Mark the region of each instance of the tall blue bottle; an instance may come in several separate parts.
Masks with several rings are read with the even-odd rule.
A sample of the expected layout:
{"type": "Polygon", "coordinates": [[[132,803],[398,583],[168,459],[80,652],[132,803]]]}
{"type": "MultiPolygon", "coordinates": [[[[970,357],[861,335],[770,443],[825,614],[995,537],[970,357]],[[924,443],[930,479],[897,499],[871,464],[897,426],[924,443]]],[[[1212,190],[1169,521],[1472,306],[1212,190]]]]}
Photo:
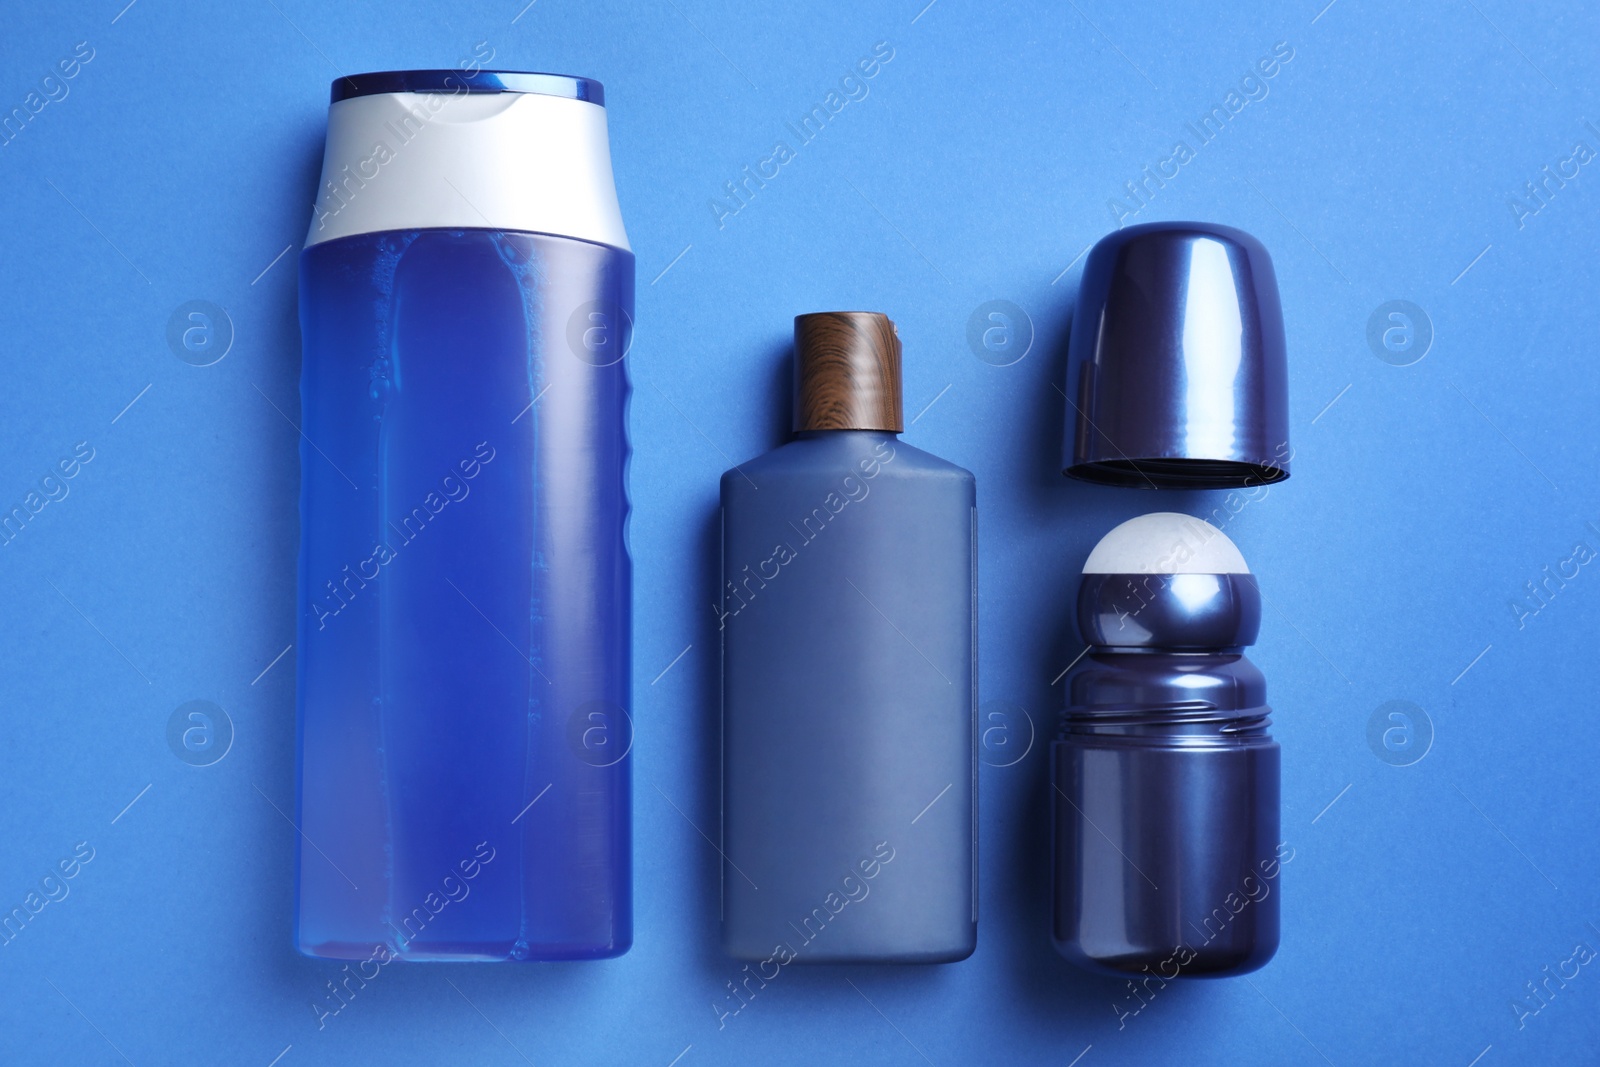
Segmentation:
{"type": "Polygon", "coordinates": [[[722,931],[725,951],[752,964],[721,1010],[731,1014],[790,962],[941,962],[963,959],[974,950],[976,934],[976,626],[975,483],[971,473],[901,442],[900,346],[891,321],[874,313],[826,313],[795,319],[795,440],[722,477],[723,823],[722,931]]]}
{"type": "Polygon", "coordinates": [[[630,329],[634,269],[613,190],[601,86],[584,78],[480,71],[414,71],[352,76],[334,82],[322,186],[301,266],[302,402],[298,673],[297,948],[310,956],[358,960],[547,960],[618,956],[631,945],[630,624],[631,565],[625,539],[628,381],[623,361],[630,329]]]}

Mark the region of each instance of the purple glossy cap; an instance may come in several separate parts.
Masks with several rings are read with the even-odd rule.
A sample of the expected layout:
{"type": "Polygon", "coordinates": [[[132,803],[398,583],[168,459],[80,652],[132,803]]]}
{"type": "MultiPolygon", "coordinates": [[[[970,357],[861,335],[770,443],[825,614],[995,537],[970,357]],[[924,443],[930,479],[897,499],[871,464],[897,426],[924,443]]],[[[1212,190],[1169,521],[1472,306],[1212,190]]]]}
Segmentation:
{"type": "Polygon", "coordinates": [[[1222,489],[1269,484],[1289,477],[1286,347],[1278,289],[1270,256],[1260,241],[1239,230],[1210,223],[1166,222],[1127,227],[1100,240],[1090,253],[1079,292],[1070,341],[1063,464],[1065,475],[1099,484],[1152,488],[1222,489]]]}

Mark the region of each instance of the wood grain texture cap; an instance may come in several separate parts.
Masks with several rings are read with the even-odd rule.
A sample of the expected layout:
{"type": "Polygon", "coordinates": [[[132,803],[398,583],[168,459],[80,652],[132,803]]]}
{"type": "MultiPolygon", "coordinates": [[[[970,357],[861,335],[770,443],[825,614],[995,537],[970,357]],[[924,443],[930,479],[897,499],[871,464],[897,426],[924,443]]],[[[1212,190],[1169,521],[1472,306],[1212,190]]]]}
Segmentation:
{"type": "Polygon", "coordinates": [[[794,428],[796,432],[819,430],[875,430],[902,433],[901,347],[892,320],[878,312],[828,312],[800,315],[794,319],[794,428]]]}

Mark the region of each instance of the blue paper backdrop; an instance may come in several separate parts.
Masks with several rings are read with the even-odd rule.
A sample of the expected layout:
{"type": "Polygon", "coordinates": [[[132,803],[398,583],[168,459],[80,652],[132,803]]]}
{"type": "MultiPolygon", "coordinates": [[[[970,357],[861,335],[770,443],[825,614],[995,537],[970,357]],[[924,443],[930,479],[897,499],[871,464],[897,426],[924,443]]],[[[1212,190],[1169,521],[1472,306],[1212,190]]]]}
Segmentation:
{"type": "Polygon", "coordinates": [[[1595,774],[1600,525],[1596,271],[1600,13],[1577,2],[1310,0],[1161,5],[954,0],[772,5],[721,1],[414,3],[99,1],[6,7],[0,53],[6,236],[0,264],[0,504],[28,513],[0,538],[5,768],[0,777],[0,909],[21,908],[62,860],[73,876],[0,946],[0,1060],[9,1063],[635,1063],[1433,1064],[1594,1062],[1599,1037],[1600,911],[1595,774]],[[618,183],[639,265],[635,398],[637,946],[623,959],[593,964],[389,967],[320,1028],[313,1007],[338,969],[290,951],[298,377],[295,259],[313,199],[329,82],[338,72],[458,64],[485,42],[496,66],[583,73],[606,83],[618,183]],[[982,924],[974,958],[941,968],[790,969],[720,1028],[714,1007],[740,969],[718,952],[713,515],[718,473],[782,439],[790,316],[835,307],[881,309],[897,319],[906,354],[907,439],[977,473],[981,514],[981,689],[989,724],[982,782],[982,924]],[[1221,516],[1259,575],[1270,606],[1255,657],[1268,675],[1284,757],[1283,949],[1250,978],[1169,987],[1141,1006],[1120,982],[1078,974],[1047,940],[1045,747],[1062,673],[1081,649],[1069,623],[1077,568],[1115,522],[1160,507],[1221,516]],[[1267,242],[1279,268],[1291,357],[1294,478],[1252,499],[1088,488],[1058,475],[1063,349],[1084,249],[1119,222],[1184,218],[1235,224],[1267,242]],[[232,745],[209,767],[181,761],[167,733],[176,709],[198,699],[225,709],[232,745]],[[197,355],[167,333],[191,300],[216,306],[197,355]],[[736,202],[726,192],[782,141],[793,156],[736,202]],[[808,143],[787,127],[837,89],[844,104],[808,143]],[[862,83],[840,79],[876,46],[893,56],[862,83]],[[1189,126],[1218,107],[1209,142],[1189,126]]]}

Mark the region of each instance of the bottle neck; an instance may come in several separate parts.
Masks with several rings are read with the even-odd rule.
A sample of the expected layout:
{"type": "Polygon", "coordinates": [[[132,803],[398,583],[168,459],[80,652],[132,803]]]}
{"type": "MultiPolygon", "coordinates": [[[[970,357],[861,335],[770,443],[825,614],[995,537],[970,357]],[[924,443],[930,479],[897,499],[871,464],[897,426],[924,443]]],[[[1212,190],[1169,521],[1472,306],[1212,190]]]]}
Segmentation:
{"type": "Polygon", "coordinates": [[[1270,734],[1270,706],[1261,705],[1249,708],[1225,710],[1201,706],[1168,706],[1134,709],[1070,708],[1061,716],[1058,740],[1106,739],[1108,743],[1138,745],[1142,744],[1184,747],[1234,747],[1273,743],[1270,734]]]}
{"type": "Polygon", "coordinates": [[[881,440],[893,441],[898,439],[900,433],[893,431],[870,429],[825,429],[823,430],[803,430],[794,432],[793,439],[802,440],[852,439],[870,442],[881,440]]]}
{"type": "Polygon", "coordinates": [[[1126,650],[1092,646],[1066,682],[1067,698],[1061,721],[1061,737],[1163,738],[1162,743],[1234,745],[1267,738],[1268,715],[1265,678],[1255,665],[1238,650],[1169,652],[1148,649],[1126,650]]]}

